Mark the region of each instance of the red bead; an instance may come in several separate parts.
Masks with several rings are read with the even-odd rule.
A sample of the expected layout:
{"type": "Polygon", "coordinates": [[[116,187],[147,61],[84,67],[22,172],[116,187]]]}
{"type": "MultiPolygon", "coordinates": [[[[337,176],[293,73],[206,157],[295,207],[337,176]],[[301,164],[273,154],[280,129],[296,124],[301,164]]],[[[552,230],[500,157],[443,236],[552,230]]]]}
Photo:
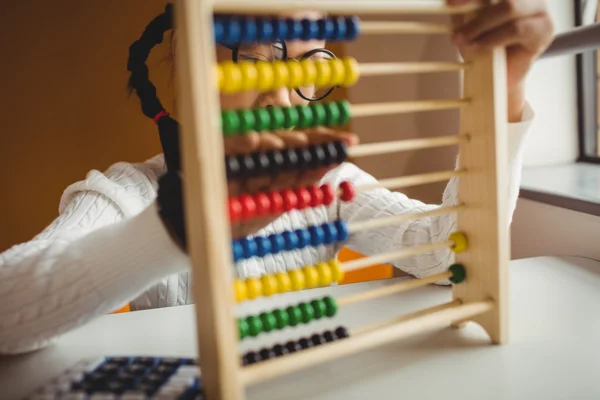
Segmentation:
{"type": "Polygon", "coordinates": [[[323,191],[316,186],[313,185],[308,188],[308,191],[311,197],[311,204],[309,204],[313,207],[317,207],[323,204],[323,195],[324,197],[323,191]]]}
{"type": "Polygon", "coordinates": [[[281,194],[283,198],[284,210],[288,211],[292,210],[296,208],[298,204],[298,198],[295,193],[291,190],[290,189],[286,189],[281,192],[281,194]]]}
{"type": "Polygon", "coordinates": [[[256,204],[256,216],[260,217],[261,216],[265,216],[269,214],[271,207],[271,202],[267,194],[263,193],[258,193],[258,194],[254,196],[254,197],[256,204]]]}
{"type": "Polygon", "coordinates": [[[311,204],[311,195],[307,189],[305,188],[297,188],[295,192],[298,200],[298,203],[297,208],[300,210],[309,207],[311,204]]]}
{"type": "Polygon", "coordinates": [[[282,195],[278,192],[269,192],[267,195],[270,201],[270,213],[273,215],[278,215],[283,213],[284,209],[284,203],[282,195]]]}
{"type": "Polygon", "coordinates": [[[242,206],[238,198],[233,197],[229,199],[228,205],[229,209],[229,216],[231,221],[236,221],[240,219],[241,218],[242,210],[242,206]]]}
{"type": "Polygon", "coordinates": [[[242,219],[250,219],[254,217],[256,213],[256,203],[253,197],[246,194],[239,196],[240,203],[241,201],[242,211],[242,219]]]}
{"type": "Polygon", "coordinates": [[[325,205],[329,205],[334,202],[335,197],[335,193],[331,186],[329,184],[325,184],[320,187],[320,189],[323,194],[323,204],[325,205]]]}
{"type": "Polygon", "coordinates": [[[355,197],[356,193],[354,187],[351,182],[347,181],[343,181],[340,185],[340,189],[342,190],[342,195],[341,193],[340,199],[345,202],[349,202],[353,200],[355,197]]]}

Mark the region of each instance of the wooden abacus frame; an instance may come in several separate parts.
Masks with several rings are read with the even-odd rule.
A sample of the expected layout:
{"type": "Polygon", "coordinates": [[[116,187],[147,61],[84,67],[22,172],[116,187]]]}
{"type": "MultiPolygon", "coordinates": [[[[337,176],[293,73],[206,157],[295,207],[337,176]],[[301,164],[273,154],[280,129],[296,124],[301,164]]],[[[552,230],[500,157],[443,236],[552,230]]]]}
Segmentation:
{"type": "MultiPolygon", "coordinates": [[[[460,206],[455,209],[458,214],[458,225],[469,241],[469,250],[456,255],[456,261],[466,266],[467,280],[453,287],[453,302],[401,318],[394,323],[358,336],[265,362],[242,367],[237,352],[237,331],[235,323],[231,270],[230,227],[226,209],[227,193],[218,93],[215,75],[215,47],[213,31],[213,12],[227,12],[249,14],[269,14],[296,9],[315,9],[338,15],[380,13],[443,14],[476,12],[477,6],[446,7],[443,1],[354,0],[341,2],[337,0],[177,0],[175,11],[178,34],[178,70],[181,98],[179,102],[182,125],[182,155],[183,159],[185,212],[196,307],[198,345],[202,377],[208,399],[240,400],[244,398],[244,388],[248,385],[305,367],[413,335],[428,329],[460,324],[469,320],[479,323],[488,333],[493,343],[504,343],[507,339],[508,300],[507,295],[509,250],[507,208],[506,78],[504,50],[499,48],[468,60],[459,67],[463,72],[464,97],[451,104],[462,109],[460,136],[467,136],[469,140],[451,141],[441,144],[459,143],[461,173],[459,183],[460,206]]],[[[449,27],[421,23],[370,22],[362,33],[448,34],[449,27]]],[[[456,64],[440,63],[425,69],[414,63],[407,63],[403,71],[414,73],[457,68],[456,64]]],[[[403,72],[402,65],[372,67],[372,73],[403,72]]],[[[425,138],[407,149],[432,147],[425,138]]],[[[437,109],[434,102],[421,103],[420,111],[437,109]]],[[[369,109],[373,115],[383,111],[376,104],[369,109]]]]}

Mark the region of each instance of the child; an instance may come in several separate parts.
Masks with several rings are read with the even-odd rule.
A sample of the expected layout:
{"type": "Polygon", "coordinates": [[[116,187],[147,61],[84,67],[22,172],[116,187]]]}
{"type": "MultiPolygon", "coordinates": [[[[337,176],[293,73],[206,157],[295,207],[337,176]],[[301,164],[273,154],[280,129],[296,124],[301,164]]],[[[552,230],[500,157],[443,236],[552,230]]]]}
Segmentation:
{"type": "MultiPolygon", "coordinates": [[[[162,154],[140,164],[117,163],[104,172],[91,171],[85,179],[68,187],[61,199],[59,217],[29,242],[17,245],[0,255],[0,353],[17,353],[41,348],[60,335],[129,302],[135,310],[192,303],[188,260],[184,248],[176,244],[184,238],[174,236],[165,226],[173,223],[157,204],[157,190],[160,177],[176,176],[178,155],[169,134],[177,131],[175,121],[163,112],[145,72],[145,56],[136,55],[134,45],[129,67],[132,72],[131,86],[141,98],[143,111],[157,120],[167,161],[162,154]]],[[[485,9],[480,16],[466,23],[456,19],[455,42],[461,51],[473,51],[499,45],[507,45],[509,136],[509,216],[515,209],[519,188],[523,141],[532,116],[524,97],[524,79],[531,65],[552,39],[552,27],[544,0],[506,0],[485,9]]],[[[326,222],[341,218],[347,222],[428,210],[440,206],[423,204],[400,193],[378,189],[359,193],[353,202],[289,212],[257,225],[233,226],[234,235],[268,234],[326,222]]],[[[454,229],[456,219],[451,214],[412,221],[352,235],[346,245],[367,255],[402,247],[445,240],[454,229]]],[[[340,139],[351,145],[357,142],[355,135],[316,129],[308,131],[286,131],[224,140],[227,154],[292,147],[340,139]]],[[[266,58],[270,60],[285,56],[296,59],[306,56],[331,57],[329,53],[318,50],[324,48],[325,42],[315,40],[242,47],[217,45],[218,62],[266,58]]],[[[309,265],[335,257],[335,246],[319,246],[236,263],[237,275],[242,278],[309,265]]],[[[264,93],[247,92],[221,96],[221,107],[226,108],[243,108],[305,104],[320,96],[311,87],[304,87],[295,92],[283,89],[264,93]]],[[[328,183],[335,187],[342,181],[350,181],[356,186],[375,182],[374,178],[350,163],[344,163],[328,170],[293,177],[296,185],[328,183]]],[[[417,278],[445,270],[451,261],[451,251],[441,250],[393,263],[397,267],[417,278]]],[[[230,194],[289,186],[289,176],[272,181],[254,180],[244,187],[230,185],[230,194]]],[[[137,46],[150,48],[157,43],[143,44],[149,36],[160,41],[169,21],[163,16],[156,19],[137,46]]],[[[453,178],[445,189],[442,200],[444,207],[457,203],[457,181],[453,178]]],[[[471,0],[446,0],[451,5],[463,4],[471,0]]],[[[316,14],[304,13],[294,18],[314,18],[316,14]]],[[[175,190],[165,195],[177,198],[179,193],[175,190]]],[[[160,187],[164,194],[171,181],[160,187]]],[[[175,217],[175,226],[182,218],[180,214],[175,217]]]]}

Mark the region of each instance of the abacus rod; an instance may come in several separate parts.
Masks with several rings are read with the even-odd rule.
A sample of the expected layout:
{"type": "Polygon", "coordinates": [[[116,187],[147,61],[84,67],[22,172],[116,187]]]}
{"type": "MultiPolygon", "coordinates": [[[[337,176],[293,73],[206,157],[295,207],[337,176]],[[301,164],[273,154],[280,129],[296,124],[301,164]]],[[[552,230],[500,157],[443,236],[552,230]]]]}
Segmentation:
{"type": "Polygon", "coordinates": [[[449,240],[441,242],[428,244],[401,249],[368,257],[342,263],[341,267],[344,272],[348,272],[354,270],[381,263],[388,263],[397,260],[437,250],[448,249],[455,244],[452,240],[449,240]]]}
{"type": "Polygon", "coordinates": [[[393,13],[402,14],[461,14],[470,13],[479,9],[482,5],[472,4],[457,6],[447,6],[443,0],[418,0],[408,1],[386,0],[355,1],[323,0],[256,0],[252,1],[242,0],[215,0],[213,10],[218,13],[245,14],[262,14],[271,15],[284,12],[302,11],[306,9],[340,15],[393,13]]]}
{"type": "Polygon", "coordinates": [[[401,140],[385,142],[357,145],[358,146],[349,147],[347,151],[349,157],[360,157],[377,155],[403,151],[416,150],[439,147],[454,145],[458,144],[469,139],[469,135],[457,135],[453,136],[446,136],[434,138],[405,139],[401,140]]]}
{"type": "Polygon", "coordinates": [[[441,207],[430,211],[395,215],[365,221],[347,222],[347,227],[349,234],[352,234],[360,231],[372,229],[417,219],[430,217],[447,214],[454,212],[458,212],[467,208],[463,205],[456,205],[458,206],[441,207]]]}
{"type": "Polygon", "coordinates": [[[464,174],[465,170],[448,170],[450,171],[445,171],[429,173],[400,177],[384,179],[379,180],[378,183],[362,185],[355,188],[356,192],[367,191],[382,188],[386,188],[390,190],[393,190],[405,187],[414,186],[433,183],[437,182],[446,181],[450,179],[464,174]]]}
{"type": "Polygon", "coordinates": [[[337,299],[336,302],[339,307],[344,306],[377,298],[399,293],[418,288],[452,277],[453,273],[449,270],[444,272],[440,273],[423,278],[404,281],[390,285],[351,295],[337,299]]]}
{"type": "Polygon", "coordinates": [[[241,373],[243,381],[247,385],[259,383],[315,365],[327,362],[342,357],[401,340],[420,333],[449,326],[453,321],[466,320],[489,311],[495,306],[492,300],[487,301],[480,301],[450,306],[440,310],[438,306],[420,312],[417,317],[409,317],[395,324],[330,343],[287,355],[283,357],[269,360],[243,367],[241,373]]]}
{"type": "Polygon", "coordinates": [[[369,63],[359,64],[359,70],[361,77],[395,74],[436,73],[437,72],[460,71],[468,68],[468,64],[459,62],[398,62],[394,63],[369,63]]]}
{"type": "Polygon", "coordinates": [[[441,110],[446,109],[461,108],[469,103],[469,99],[455,99],[451,100],[433,100],[411,101],[407,101],[383,103],[359,104],[351,106],[351,114],[353,118],[360,117],[377,116],[401,113],[417,112],[441,110]]]}
{"type": "Polygon", "coordinates": [[[399,34],[448,34],[452,32],[451,26],[447,25],[407,21],[361,21],[361,25],[360,29],[361,35],[399,34]]]}

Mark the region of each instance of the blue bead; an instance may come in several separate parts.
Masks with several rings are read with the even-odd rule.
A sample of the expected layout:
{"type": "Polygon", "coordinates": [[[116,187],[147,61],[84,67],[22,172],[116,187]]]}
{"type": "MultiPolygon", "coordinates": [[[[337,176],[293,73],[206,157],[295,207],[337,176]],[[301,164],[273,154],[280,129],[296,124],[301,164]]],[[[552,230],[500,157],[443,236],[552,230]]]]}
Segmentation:
{"type": "Polygon", "coordinates": [[[337,241],[340,242],[346,241],[348,239],[349,235],[348,229],[346,223],[342,220],[337,220],[335,223],[337,230],[338,235],[337,236],[337,241]]]}
{"type": "Polygon", "coordinates": [[[346,20],[346,39],[349,40],[353,40],[357,38],[359,34],[360,28],[360,20],[357,16],[353,16],[351,17],[347,17],[346,20]]]}
{"type": "Polygon", "coordinates": [[[273,34],[274,30],[271,21],[262,18],[258,18],[256,22],[257,28],[257,42],[267,42],[273,40],[273,34]]]}
{"type": "Polygon", "coordinates": [[[241,38],[241,28],[240,23],[237,19],[232,18],[223,21],[225,33],[224,36],[224,42],[232,44],[233,43],[239,43],[241,38]]]}
{"type": "Polygon", "coordinates": [[[258,237],[255,239],[257,246],[257,254],[259,257],[263,257],[268,254],[270,254],[272,250],[272,246],[270,241],[269,238],[265,237],[258,237]]]}
{"type": "Polygon", "coordinates": [[[318,27],[319,31],[317,37],[318,40],[325,40],[332,39],[332,38],[334,31],[334,24],[332,20],[330,19],[321,19],[316,23],[318,23],[318,27]]]}
{"type": "Polygon", "coordinates": [[[242,245],[244,252],[244,258],[248,259],[254,257],[257,253],[257,245],[255,240],[246,238],[241,240],[242,245]]]}
{"type": "Polygon", "coordinates": [[[340,41],[345,39],[346,33],[346,22],[344,17],[337,17],[337,18],[333,20],[334,24],[334,33],[332,39],[335,40],[340,41]]]}
{"type": "Polygon", "coordinates": [[[284,40],[287,38],[288,32],[288,25],[287,25],[285,20],[279,19],[274,19],[273,22],[273,34],[275,39],[278,40],[284,40]]]}
{"type": "Polygon", "coordinates": [[[301,21],[296,20],[292,19],[287,19],[286,22],[288,30],[288,35],[287,40],[293,40],[301,38],[301,36],[303,32],[303,27],[301,21]]]}
{"type": "Polygon", "coordinates": [[[235,240],[232,244],[234,261],[236,262],[244,258],[244,249],[242,244],[239,240],[235,240]]]}
{"type": "Polygon", "coordinates": [[[224,41],[224,36],[225,32],[223,24],[223,21],[220,19],[215,19],[214,22],[214,28],[215,42],[218,43],[223,43],[224,41]]]}
{"type": "Polygon", "coordinates": [[[299,229],[295,231],[295,232],[298,238],[298,249],[301,249],[311,244],[311,237],[310,232],[306,229],[299,229]]]}
{"type": "Polygon", "coordinates": [[[311,226],[309,229],[311,239],[310,244],[315,247],[321,245],[324,241],[325,237],[325,233],[322,227],[320,226],[311,226]]]}
{"type": "Polygon", "coordinates": [[[302,22],[302,32],[301,39],[305,41],[313,40],[317,37],[319,32],[318,25],[317,21],[308,19],[302,19],[301,24],[302,22]]]}
{"type": "Polygon", "coordinates": [[[272,250],[271,249],[272,254],[275,254],[281,252],[285,247],[285,241],[282,235],[280,234],[273,234],[268,237],[270,238],[269,239],[271,244],[272,250]]]}
{"type": "Polygon", "coordinates": [[[298,236],[295,232],[291,231],[286,231],[282,233],[285,243],[285,250],[289,251],[298,248],[299,240],[298,236]]]}
{"type": "Polygon", "coordinates": [[[331,244],[337,241],[337,238],[338,234],[337,229],[335,225],[335,223],[329,223],[322,225],[322,226],[324,233],[324,239],[323,243],[327,245],[331,244]]]}
{"type": "Polygon", "coordinates": [[[245,17],[247,18],[242,19],[240,23],[241,29],[241,42],[252,42],[256,41],[257,37],[257,28],[256,19],[249,17],[245,17]]]}

